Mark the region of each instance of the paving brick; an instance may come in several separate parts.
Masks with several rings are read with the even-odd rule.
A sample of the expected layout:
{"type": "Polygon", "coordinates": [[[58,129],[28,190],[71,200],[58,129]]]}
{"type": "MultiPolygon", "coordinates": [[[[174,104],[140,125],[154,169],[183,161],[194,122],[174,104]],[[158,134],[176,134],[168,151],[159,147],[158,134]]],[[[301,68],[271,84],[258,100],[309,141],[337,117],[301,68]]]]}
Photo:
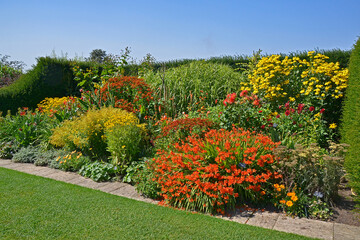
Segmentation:
{"type": "Polygon", "coordinates": [[[0,167],[3,166],[4,166],[8,165],[12,163],[11,160],[0,159],[0,167]]]}
{"type": "Polygon", "coordinates": [[[333,223],[325,222],[321,221],[302,218],[293,218],[284,216],[278,217],[278,219],[273,229],[276,230],[302,235],[315,238],[326,239],[333,240],[333,223]]]}
{"type": "Polygon", "coordinates": [[[335,223],[334,226],[334,240],[360,240],[360,227],[349,225],[337,223],[335,223]]]}
{"type": "Polygon", "coordinates": [[[121,188],[125,186],[125,184],[120,182],[110,182],[110,183],[102,185],[103,186],[99,186],[98,190],[105,192],[110,193],[121,188]]]}
{"type": "Polygon", "coordinates": [[[252,215],[254,216],[249,217],[247,222],[246,223],[250,225],[266,228],[271,229],[273,229],[280,215],[279,213],[261,212],[257,212],[252,215]]]}
{"type": "Polygon", "coordinates": [[[77,173],[76,175],[74,174],[63,172],[55,172],[55,173],[49,176],[48,177],[55,180],[60,181],[67,182],[73,179],[77,178],[77,173]]]}

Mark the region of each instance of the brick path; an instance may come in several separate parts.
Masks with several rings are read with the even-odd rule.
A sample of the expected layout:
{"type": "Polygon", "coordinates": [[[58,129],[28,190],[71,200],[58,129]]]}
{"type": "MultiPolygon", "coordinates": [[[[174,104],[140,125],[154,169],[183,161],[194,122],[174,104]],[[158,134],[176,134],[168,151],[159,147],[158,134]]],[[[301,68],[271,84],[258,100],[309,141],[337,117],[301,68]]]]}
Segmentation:
{"type": "MultiPolygon", "coordinates": [[[[326,222],[322,221],[303,218],[292,218],[280,213],[242,211],[238,210],[234,216],[230,217],[218,217],[220,218],[241,223],[280,231],[302,235],[315,238],[334,240],[360,240],[360,227],[343,224],[326,222]]],[[[9,160],[0,159],[0,167],[11,169],[22,172],[51,179],[81,186],[98,190],[112,194],[145,202],[156,204],[156,201],[146,198],[137,193],[134,187],[128,184],[119,182],[111,182],[97,183],[90,179],[81,176],[75,173],[67,172],[46,167],[40,167],[32,164],[14,163],[9,160]]]]}

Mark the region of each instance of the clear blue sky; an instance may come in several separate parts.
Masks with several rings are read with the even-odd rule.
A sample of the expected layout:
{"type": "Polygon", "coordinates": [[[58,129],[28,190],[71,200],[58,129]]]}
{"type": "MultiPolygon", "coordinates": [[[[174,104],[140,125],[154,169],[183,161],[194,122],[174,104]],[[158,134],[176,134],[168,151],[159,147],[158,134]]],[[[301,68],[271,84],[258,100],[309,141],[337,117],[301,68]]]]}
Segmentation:
{"type": "Polygon", "coordinates": [[[299,50],[328,49],[350,49],[360,35],[360,0],[354,0],[277,0],[177,0],[70,0],[0,0],[0,54],[10,55],[12,60],[24,61],[29,69],[37,57],[51,55],[53,49],[59,55],[66,52],[71,59],[75,55],[87,57],[92,50],[99,48],[105,50],[109,53],[117,54],[128,45],[132,51],[131,56],[140,59],[149,52],[158,60],[168,60],[186,58],[207,58],[212,56],[249,54],[261,48],[265,53],[286,53],[299,50]]]}

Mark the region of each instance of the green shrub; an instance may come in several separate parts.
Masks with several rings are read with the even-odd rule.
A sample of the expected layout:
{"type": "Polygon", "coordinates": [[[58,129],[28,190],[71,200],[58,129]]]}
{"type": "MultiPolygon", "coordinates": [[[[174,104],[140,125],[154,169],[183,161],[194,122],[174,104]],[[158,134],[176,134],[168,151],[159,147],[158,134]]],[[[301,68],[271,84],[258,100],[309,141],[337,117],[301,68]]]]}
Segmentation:
{"type": "Polygon", "coordinates": [[[24,147],[19,149],[19,151],[14,154],[12,160],[13,162],[24,163],[34,163],[37,158],[39,155],[39,150],[37,147],[31,146],[27,146],[29,147],[24,147]]]}
{"type": "Polygon", "coordinates": [[[58,168],[67,171],[71,171],[75,172],[80,170],[82,167],[83,166],[89,163],[90,163],[90,159],[86,156],[82,155],[82,153],[80,152],[74,151],[70,153],[64,156],[64,155],[58,157],[56,160],[59,163],[58,168]]]}
{"type": "MultiPolygon", "coordinates": [[[[51,150],[44,150],[40,148],[39,153],[39,154],[35,160],[34,163],[36,166],[47,166],[53,163],[54,162],[56,162],[56,159],[60,156],[61,156],[65,155],[65,151],[63,150],[49,149],[51,150]]],[[[55,168],[57,167],[52,167],[55,168]]]]}
{"type": "Polygon", "coordinates": [[[350,183],[355,192],[360,196],[360,158],[359,160],[360,152],[360,101],[359,103],[360,95],[360,37],[356,43],[351,55],[349,67],[350,76],[349,81],[349,85],[346,92],[346,96],[343,107],[343,111],[342,124],[341,131],[342,141],[350,145],[349,151],[345,159],[345,166],[350,178],[350,183]]]}
{"type": "Polygon", "coordinates": [[[150,198],[154,199],[158,199],[160,198],[161,186],[155,180],[154,182],[155,177],[154,170],[153,172],[154,166],[153,167],[154,162],[153,159],[145,159],[144,161],[139,163],[136,167],[137,168],[135,171],[134,175],[132,176],[131,180],[135,185],[137,191],[143,195],[150,198]]]}
{"type": "Polygon", "coordinates": [[[173,117],[180,113],[199,110],[200,111],[207,107],[214,106],[217,100],[222,99],[228,93],[240,90],[240,83],[243,77],[240,73],[236,72],[228,66],[220,64],[211,63],[207,63],[203,61],[198,61],[175,68],[168,69],[164,73],[160,72],[156,73],[152,72],[148,72],[145,76],[146,81],[154,87],[158,91],[157,93],[160,98],[159,109],[160,114],[167,113],[169,117],[173,117]]]}
{"type": "Polygon", "coordinates": [[[139,125],[139,121],[135,115],[124,110],[110,107],[109,107],[98,110],[90,110],[85,114],[72,120],[65,120],[62,125],[56,128],[50,138],[50,143],[57,147],[65,147],[71,150],[80,150],[85,154],[93,158],[106,160],[109,155],[105,133],[117,125],[136,125],[140,128],[144,129],[144,125],[139,125]]]}
{"type": "MultiPolygon", "coordinates": [[[[74,93],[77,88],[72,71],[72,63],[68,60],[46,57],[42,57],[37,60],[36,66],[27,73],[23,75],[14,83],[6,87],[0,88],[0,110],[4,115],[9,109],[13,113],[15,113],[19,107],[24,107],[35,108],[38,103],[47,97],[61,97],[71,95],[74,93]]],[[[82,63],[78,64],[83,68],[91,63],[82,63]]]]}
{"type": "Polygon", "coordinates": [[[331,203],[336,199],[341,177],[344,175],[343,168],[343,163],[347,145],[330,143],[329,152],[324,149],[322,149],[315,144],[312,144],[308,147],[304,147],[296,144],[295,149],[289,149],[283,146],[278,147],[276,150],[276,154],[279,158],[279,171],[283,176],[283,182],[287,189],[300,189],[303,194],[307,195],[310,199],[318,193],[321,193],[323,202],[331,203]]]}
{"type": "Polygon", "coordinates": [[[144,140],[145,134],[144,130],[133,124],[128,124],[130,125],[117,126],[106,132],[107,144],[108,145],[107,149],[111,154],[112,163],[118,167],[120,172],[123,173],[132,162],[137,160],[145,154],[146,144],[144,140]]]}
{"type": "Polygon", "coordinates": [[[94,162],[83,165],[79,171],[80,175],[90,178],[97,182],[105,181],[109,181],[110,180],[115,176],[116,171],[116,167],[113,165],[108,163],[94,162]]]}

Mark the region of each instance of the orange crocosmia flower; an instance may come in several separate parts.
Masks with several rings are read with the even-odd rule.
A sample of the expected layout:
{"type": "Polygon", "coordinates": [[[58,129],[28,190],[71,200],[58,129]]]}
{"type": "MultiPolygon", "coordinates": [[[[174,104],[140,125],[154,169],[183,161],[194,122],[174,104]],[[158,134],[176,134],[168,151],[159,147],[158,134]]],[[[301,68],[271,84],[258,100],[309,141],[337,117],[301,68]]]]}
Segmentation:
{"type": "Polygon", "coordinates": [[[285,189],[285,187],[282,183],[279,187],[282,189],[285,189]]]}
{"type": "Polygon", "coordinates": [[[294,195],[294,196],[291,197],[291,200],[295,202],[298,200],[298,197],[294,195]]]}
{"type": "Polygon", "coordinates": [[[274,188],[279,188],[279,184],[274,184],[274,186],[273,184],[274,188]]]}
{"type": "Polygon", "coordinates": [[[293,206],[293,202],[292,201],[288,201],[287,200],[286,205],[289,207],[293,206]]]}
{"type": "Polygon", "coordinates": [[[295,192],[290,192],[286,194],[288,195],[286,196],[291,196],[289,197],[295,196],[295,192]]]}
{"type": "Polygon", "coordinates": [[[279,201],[281,204],[285,204],[287,202],[285,200],[281,200],[279,201]]]}

